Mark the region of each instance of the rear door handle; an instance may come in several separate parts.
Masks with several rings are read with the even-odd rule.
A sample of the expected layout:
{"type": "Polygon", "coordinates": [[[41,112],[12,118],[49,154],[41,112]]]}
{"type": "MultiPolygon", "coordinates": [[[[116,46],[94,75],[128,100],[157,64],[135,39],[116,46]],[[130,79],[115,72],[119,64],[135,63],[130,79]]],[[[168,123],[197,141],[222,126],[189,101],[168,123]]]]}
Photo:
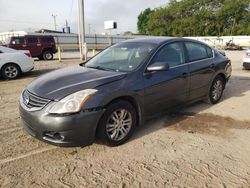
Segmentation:
{"type": "Polygon", "coordinates": [[[214,68],[215,66],[215,64],[213,62],[210,66],[210,68],[214,68]]]}
{"type": "Polygon", "coordinates": [[[188,77],[188,73],[184,72],[186,73],[183,73],[181,77],[183,78],[187,78],[188,77]]]}

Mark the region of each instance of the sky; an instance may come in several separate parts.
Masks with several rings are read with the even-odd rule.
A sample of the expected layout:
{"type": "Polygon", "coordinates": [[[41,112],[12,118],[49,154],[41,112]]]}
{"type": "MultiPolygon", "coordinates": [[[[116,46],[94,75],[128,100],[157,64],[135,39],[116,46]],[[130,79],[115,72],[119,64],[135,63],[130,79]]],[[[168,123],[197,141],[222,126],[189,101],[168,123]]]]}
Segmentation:
{"type": "MultiPolygon", "coordinates": [[[[54,29],[54,23],[52,14],[56,15],[57,29],[61,30],[65,25],[67,19],[73,32],[78,32],[78,7],[77,9],[78,0],[0,0],[0,32],[13,31],[11,30],[18,31],[22,30],[31,32],[42,28],[49,29],[54,29]]],[[[122,33],[128,31],[137,32],[137,17],[141,11],[147,8],[156,8],[167,5],[168,0],[85,0],[85,21],[86,33],[99,34],[104,32],[104,21],[113,20],[117,22],[118,26],[118,30],[112,32],[122,33]]]]}

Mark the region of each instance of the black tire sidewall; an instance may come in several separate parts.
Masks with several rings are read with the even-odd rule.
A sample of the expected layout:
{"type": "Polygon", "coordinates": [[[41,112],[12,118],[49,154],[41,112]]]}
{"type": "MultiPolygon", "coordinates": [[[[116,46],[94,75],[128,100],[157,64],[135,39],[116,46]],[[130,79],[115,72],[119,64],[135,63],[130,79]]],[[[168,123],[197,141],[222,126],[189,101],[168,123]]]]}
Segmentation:
{"type": "Polygon", "coordinates": [[[1,75],[4,79],[8,80],[15,79],[20,75],[21,71],[19,67],[17,65],[13,64],[6,64],[6,66],[5,64],[1,70],[1,75]],[[5,75],[5,70],[8,66],[12,66],[16,67],[17,71],[18,71],[16,76],[13,78],[9,78],[9,77],[5,75]]]}
{"type": "Polygon", "coordinates": [[[212,83],[212,84],[210,88],[209,95],[208,97],[209,103],[213,104],[217,104],[221,99],[223,95],[223,93],[225,86],[225,81],[222,77],[218,75],[219,76],[216,76],[212,83]],[[222,87],[223,87],[220,97],[216,100],[213,99],[212,94],[214,84],[218,81],[219,80],[221,81],[223,85],[222,87]]]}
{"type": "Polygon", "coordinates": [[[132,104],[126,101],[120,100],[109,105],[106,110],[104,114],[100,120],[99,123],[97,130],[97,138],[102,142],[107,145],[112,146],[118,146],[122,144],[128,140],[132,135],[134,131],[136,125],[137,119],[136,111],[132,105],[132,104]],[[129,132],[123,139],[119,141],[115,141],[109,138],[106,131],[106,126],[108,119],[112,113],[116,110],[120,109],[123,108],[127,110],[131,113],[132,117],[132,124],[131,128],[129,132]]]}
{"type": "Polygon", "coordinates": [[[40,60],[44,60],[43,55],[41,55],[37,58],[40,60]]]}
{"type": "Polygon", "coordinates": [[[44,51],[42,57],[44,60],[52,60],[53,58],[53,53],[50,51],[44,51]],[[51,55],[51,58],[47,59],[46,55],[49,54],[51,55]]]}

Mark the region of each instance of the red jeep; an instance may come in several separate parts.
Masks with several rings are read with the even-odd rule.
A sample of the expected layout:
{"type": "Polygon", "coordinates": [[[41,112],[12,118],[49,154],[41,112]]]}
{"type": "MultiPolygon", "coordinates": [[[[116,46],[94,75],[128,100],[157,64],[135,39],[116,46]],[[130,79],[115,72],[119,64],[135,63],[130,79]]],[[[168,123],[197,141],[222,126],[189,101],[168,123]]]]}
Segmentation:
{"type": "Polygon", "coordinates": [[[55,41],[53,36],[32,35],[26,35],[24,36],[15,36],[11,37],[6,41],[7,43],[6,47],[12,48],[18,50],[29,50],[32,56],[33,57],[37,57],[41,60],[52,60],[53,58],[53,54],[57,53],[55,41]]]}

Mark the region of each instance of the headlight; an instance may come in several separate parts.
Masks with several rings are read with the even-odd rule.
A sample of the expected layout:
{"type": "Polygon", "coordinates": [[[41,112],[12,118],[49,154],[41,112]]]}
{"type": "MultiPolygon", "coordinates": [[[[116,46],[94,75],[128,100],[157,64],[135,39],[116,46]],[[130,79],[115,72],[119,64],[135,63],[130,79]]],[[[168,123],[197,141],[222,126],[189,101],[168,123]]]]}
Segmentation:
{"type": "Polygon", "coordinates": [[[49,111],[49,113],[53,114],[57,114],[74,113],[79,112],[82,108],[89,98],[97,92],[97,90],[93,89],[86,89],[72,94],[62,99],[53,106],[49,111]]]}

